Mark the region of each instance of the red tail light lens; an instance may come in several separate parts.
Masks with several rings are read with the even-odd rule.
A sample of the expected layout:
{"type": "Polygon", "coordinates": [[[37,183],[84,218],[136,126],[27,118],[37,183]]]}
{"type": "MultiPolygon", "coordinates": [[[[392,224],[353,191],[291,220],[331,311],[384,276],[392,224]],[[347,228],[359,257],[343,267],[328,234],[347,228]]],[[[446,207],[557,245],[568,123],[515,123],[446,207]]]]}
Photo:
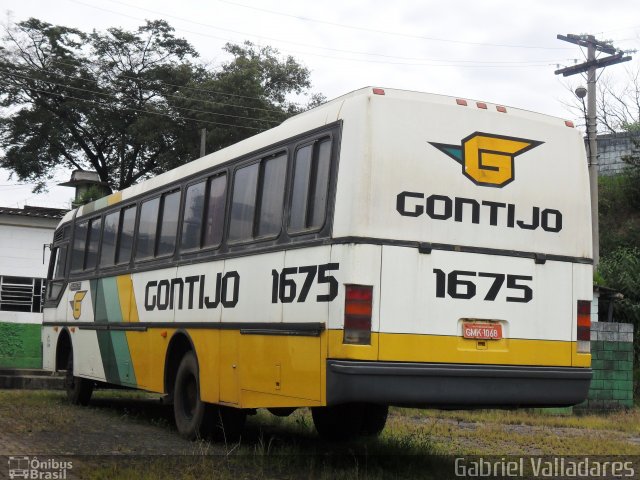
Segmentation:
{"type": "Polygon", "coordinates": [[[344,344],[370,345],[371,341],[371,331],[372,303],[373,297],[372,293],[373,287],[362,285],[346,285],[345,298],[344,334],[343,341],[344,344]]]}
{"type": "Polygon", "coordinates": [[[586,353],[590,352],[590,346],[591,308],[591,302],[580,300],[577,303],[577,330],[578,352],[582,353],[586,353]]]}

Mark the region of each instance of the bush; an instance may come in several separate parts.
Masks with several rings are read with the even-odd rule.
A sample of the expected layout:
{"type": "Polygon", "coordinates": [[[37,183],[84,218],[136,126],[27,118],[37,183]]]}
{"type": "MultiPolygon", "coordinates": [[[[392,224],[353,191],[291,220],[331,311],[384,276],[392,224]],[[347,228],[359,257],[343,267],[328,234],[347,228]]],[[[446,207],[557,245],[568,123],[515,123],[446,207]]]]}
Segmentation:
{"type": "Polygon", "coordinates": [[[620,247],[612,252],[601,258],[598,272],[607,287],[617,290],[624,295],[623,299],[616,301],[614,308],[614,315],[617,320],[621,322],[632,323],[636,326],[636,331],[640,323],[640,249],[636,247],[632,248],[628,247],[620,247]]]}
{"type": "MultiPolygon", "coordinates": [[[[614,289],[622,294],[623,298],[615,301],[613,315],[617,322],[634,324],[634,350],[635,364],[639,365],[640,355],[640,248],[621,247],[602,257],[598,268],[598,272],[607,287],[614,289]]],[[[635,378],[636,391],[640,386],[635,378]]]]}

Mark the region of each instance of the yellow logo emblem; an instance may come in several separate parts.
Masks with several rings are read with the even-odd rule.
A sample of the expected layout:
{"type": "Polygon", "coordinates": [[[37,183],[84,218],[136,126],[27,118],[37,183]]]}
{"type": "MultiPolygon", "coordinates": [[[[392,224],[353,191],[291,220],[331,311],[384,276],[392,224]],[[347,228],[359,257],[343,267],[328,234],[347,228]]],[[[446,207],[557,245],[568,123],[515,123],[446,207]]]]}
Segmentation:
{"type": "Polygon", "coordinates": [[[80,318],[81,314],[81,309],[82,301],[86,295],[87,291],[77,291],[74,296],[73,301],[69,302],[71,306],[73,317],[76,321],[80,318]]]}
{"type": "Polygon", "coordinates": [[[433,146],[449,156],[462,165],[462,173],[474,183],[481,186],[487,186],[500,188],[513,181],[515,177],[514,162],[515,157],[540,145],[544,142],[512,137],[476,132],[462,140],[462,145],[454,145],[428,142],[433,146]]]}

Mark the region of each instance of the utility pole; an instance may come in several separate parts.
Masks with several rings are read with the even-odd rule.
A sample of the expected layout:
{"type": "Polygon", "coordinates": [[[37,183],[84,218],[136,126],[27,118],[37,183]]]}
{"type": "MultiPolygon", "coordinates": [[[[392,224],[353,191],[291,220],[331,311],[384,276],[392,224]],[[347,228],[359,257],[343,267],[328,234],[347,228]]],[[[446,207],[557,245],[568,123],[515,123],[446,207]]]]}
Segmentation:
{"type": "Polygon", "coordinates": [[[202,128],[201,131],[200,153],[200,157],[201,157],[205,156],[206,152],[206,136],[207,132],[206,128],[202,128]]]}
{"type": "Polygon", "coordinates": [[[587,116],[588,162],[589,167],[591,200],[592,224],[593,258],[594,268],[599,264],[599,231],[598,208],[598,176],[599,168],[597,154],[597,123],[596,100],[596,75],[597,69],[631,60],[631,56],[625,56],[625,52],[617,49],[609,42],[599,41],[592,35],[557,35],[558,39],[587,48],[587,62],[556,70],[555,75],[561,74],[565,77],[581,73],[587,72],[587,116]],[[595,58],[598,51],[610,55],[602,58],[595,58]]]}

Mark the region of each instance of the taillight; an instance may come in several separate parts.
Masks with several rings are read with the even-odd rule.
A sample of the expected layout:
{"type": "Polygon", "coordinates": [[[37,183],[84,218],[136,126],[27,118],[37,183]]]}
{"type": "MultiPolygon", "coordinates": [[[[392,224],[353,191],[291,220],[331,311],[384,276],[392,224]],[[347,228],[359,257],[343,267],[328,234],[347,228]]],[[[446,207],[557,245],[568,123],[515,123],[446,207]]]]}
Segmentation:
{"type": "Polygon", "coordinates": [[[578,300],[577,305],[577,351],[580,353],[590,353],[590,347],[591,307],[591,301],[578,300]]]}
{"type": "Polygon", "coordinates": [[[369,345],[371,341],[372,295],[373,286],[357,285],[346,285],[345,296],[345,305],[344,332],[343,343],[348,344],[369,345]]]}

